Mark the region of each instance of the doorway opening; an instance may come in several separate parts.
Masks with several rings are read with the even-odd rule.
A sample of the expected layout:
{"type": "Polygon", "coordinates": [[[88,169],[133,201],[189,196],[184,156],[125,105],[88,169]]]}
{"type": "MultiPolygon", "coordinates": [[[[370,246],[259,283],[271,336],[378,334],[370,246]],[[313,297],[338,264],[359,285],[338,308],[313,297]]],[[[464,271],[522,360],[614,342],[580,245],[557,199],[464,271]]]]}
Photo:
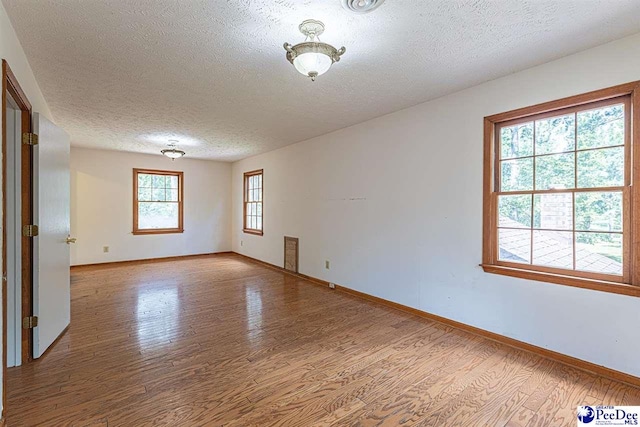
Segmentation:
{"type": "Polygon", "coordinates": [[[7,63],[3,60],[2,64],[3,74],[3,91],[2,102],[4,123],[3,146],[3,231],[3,277],[6,283],[5,290],[4,306],[6,333],[6,350],[3,356],[4,367],[18,366],[32,360],[32,329],[23,328],[23,320],[30,317],[32,312],[32,280],[33,238],[24,235],[23,230],[26,225],[32,224],[33,214],[32,190],[33,150],[32,140],[28,138],[23,141],[23,135],[30,133],[32,128],[32,107],[7,63]]]}
{"type": "Polygon", "coordinates": [[[19,143],[22,131],[21,111],[17,103],[10,94],[7,94],[7,101],[5,118],[6,128],[6,171],[5,180],[6,243],[7,247],[6,251],[7,295],[6,303],[7,311],[7,344],[6,367],[20,366],[22,362],[22,335],[20,326],[22,321],[22,296],[21,289],[15,284],[22,283],[21,214],[21,171],[20,164],[21,152],[19,143]]]}

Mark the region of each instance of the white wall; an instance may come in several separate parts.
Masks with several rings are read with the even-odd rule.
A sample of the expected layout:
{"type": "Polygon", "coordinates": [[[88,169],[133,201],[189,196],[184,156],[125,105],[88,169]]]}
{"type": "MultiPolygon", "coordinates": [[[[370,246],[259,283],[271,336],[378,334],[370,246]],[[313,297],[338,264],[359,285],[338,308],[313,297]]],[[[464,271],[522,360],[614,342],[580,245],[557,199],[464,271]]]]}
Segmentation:
{"type": "Polygon", "coordinates": [[[280,266],[283,261],[283,235],[300,237],[300,272],[344,286],[624,372],[640,377],[640,332],[640,298],[617,295],[484,273],[481,268],[482,230],[483,117],[521,107],[640,79],[640,38],[639,34],[342,130],[235,163],[233,167],[233,250],[280,266]],[[242,233],[242,173],[264,168],[264,237],[242,233]],[[324,260],[331,260],[331,270],[324,270],[324,260]]]}
{"type": "Polygon", "coordinates": [[[52,117],[48,106],[36,81],[31,68],[28,62],[24,52],[10,22],[3,5],[0,3],[0,58],[6,60],[21,86],[33,108],[33,111],[38,112],[52,121],[52,117]]]}
{"type": "MultiPolygon", "coordinates": [[[[32,106],[34,111],[39,112],[48,118],[52,119],[50,111],[37,83],[27,59],[15,33],[2,3],[0,1],[0,58],[6,60],[21,86],[32,106]]],[[[2,369],[0,369],[0,396],[2,396],[2,369]]],[[[0,303],[0,331],[2,328],[2,306],[0,303]]],[[[0,129],[4,119],[0,113],[0,129]]],[[[2,350],[0,347],[0,360],[2,360],[2,350]]],[[[0,398],[0,410],[2,410],[2,402],[0,398]]]]}
{"type": "Polygon", "coordinates": [[[218,162],[185,158],[173,161],[163,156],[146,155],[122,152],[75,148],[71,148],[71,234],[78,239],[71,249],[71,264],[76,265],[229,251],[231,247],[230,232],[231,228],[230,181],[231,164],[218,162]],[[184,171],[184,234],[132,235],[133,219],[133,168],[141,168],[184,171]],[[103,246],[110,246],[109,254],[103,252],[103,246]]]}

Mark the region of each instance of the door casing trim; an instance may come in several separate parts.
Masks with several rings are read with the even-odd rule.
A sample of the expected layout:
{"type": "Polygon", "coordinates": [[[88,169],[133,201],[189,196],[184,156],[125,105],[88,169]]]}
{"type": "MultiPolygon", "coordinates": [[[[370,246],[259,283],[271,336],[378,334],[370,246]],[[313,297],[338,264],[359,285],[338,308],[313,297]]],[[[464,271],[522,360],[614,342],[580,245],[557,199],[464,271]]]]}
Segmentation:
{"type": "MultiPolygon", "coordinates": [[[[7,160],[6,156],[8,140],[6,120],[7,102],[7,93],[11,96],[22,113],[21,122],[21,132],[32,132],[32,106],[6,60],[2,59],[2,65],[2,147],[2,225],[2,258],[3,262],[2,275],[6,278],[7,268],[6,201],[6,194],[7,160]]],[[[32,307],[31,297],[32,293],[32,258],[33,252],[32,239],[22,237],[22,282],[21,286],[22,302],[22,317],[31,315],[32,307]]],[[[22,175],[22,224],[28,224],[32,218],[32,187],[31,183],[32,169],[32,146],[21,144],[22,156],[22,175]]],[[[6,406],[6,370],[7,348],[7,283],[2,282],[3,311],[2,346],[3,350],[2,361],[2,397],[3,409],[0,415],[0,420],[4,420],[4,410],[6,406]]],[[[32,335],[30,330],[22,329],[22,363],[31,362],[31,353],[32,335]]]]}

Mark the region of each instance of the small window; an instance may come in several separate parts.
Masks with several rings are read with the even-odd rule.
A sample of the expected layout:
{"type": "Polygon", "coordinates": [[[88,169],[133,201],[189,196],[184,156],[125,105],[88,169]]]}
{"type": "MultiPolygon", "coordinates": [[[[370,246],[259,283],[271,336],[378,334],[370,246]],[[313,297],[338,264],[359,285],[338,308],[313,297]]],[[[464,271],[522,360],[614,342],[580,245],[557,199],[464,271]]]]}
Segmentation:
{"type": "Polygon", "coordinates": [[[244,173],[244,232],[259,235],[263,235],[263,170],[258,170],[244,173]]]}
{"type": "Polygon", "coordinates": [[[633,278],[635,262],[632,249],[633,241],[631,226],[633,217],[631,159],[635,152],[632,131],[633,93],[636,86],[632,84],[485,118],[485,240],[483,262],[486,271],[514,276],[623,293],[640,295],[640,288],[633,278]]]}
{"type": "Polygon", "coordinates": [[[138,169],[134,169],[133,180],[134,209],[133,234],[183,233],[183,172],[138,169]]]}

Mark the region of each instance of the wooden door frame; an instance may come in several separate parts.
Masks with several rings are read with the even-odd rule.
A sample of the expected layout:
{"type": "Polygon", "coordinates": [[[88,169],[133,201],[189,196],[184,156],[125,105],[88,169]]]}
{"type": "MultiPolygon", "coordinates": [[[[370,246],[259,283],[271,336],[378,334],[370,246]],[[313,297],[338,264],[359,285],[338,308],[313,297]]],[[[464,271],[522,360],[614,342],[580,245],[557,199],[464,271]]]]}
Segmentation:
{"type": "MultiPolygon", "coordinates": [[[[32,107],[29,101],[7,62],[3,58],[2,63],[2,112],[3,116],[2,137],[2,168],[3,186],[2,190],[3,210],[2,256],[3,260],[3,274],[6,278],[7,260],[6,219],[6,192],[7,160],[6,155],[8,140],[6,124],[7,93],[9,93],[22,112],[21,123],[21,132],[32,132],[32,107]]],[[[21,144],[21,197],[22,203],[21,222],[22,226],[30,224],[33,218],[33,187],[32,183],[33,159],[33,148],[29,145],[21,144]]],[[[21,268],[22,278],[21,288],[22,304],[22,317],[30,316],[32,312],[32,287],[33,243],[32,239],[22,236],[21,268]]],[[[21,361],[26,364],[32,360],[32,329],[22,329],[21,361]]],[[[6,376],[7,326],[7,303],[6,299],[7,287],[5,282],[2,290],[3,298],[3,373],[3,383],[6,376]]],[[[3,402],[7,393],[3,393],[3,402]]]]}

